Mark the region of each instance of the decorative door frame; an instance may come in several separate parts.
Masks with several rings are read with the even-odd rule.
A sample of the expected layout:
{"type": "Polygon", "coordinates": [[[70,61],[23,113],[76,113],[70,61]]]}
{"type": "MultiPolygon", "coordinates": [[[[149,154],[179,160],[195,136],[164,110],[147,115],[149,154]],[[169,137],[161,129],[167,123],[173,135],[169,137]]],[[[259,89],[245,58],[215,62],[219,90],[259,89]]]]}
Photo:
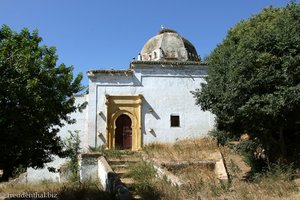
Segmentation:
{"type": "Polygon", "coordinates": [[[116,121],[119,116],[123,114],[128,115],[132,122],[132,150],[138,150],[142,148],[141,117],[142,113],[142,100],[143,96],[139,95],[131,96],[133,95],[118,96],[114,96],[106,95],[106,132],[106,145],[108,149],[115,149],[115,137],[116,121]]]}

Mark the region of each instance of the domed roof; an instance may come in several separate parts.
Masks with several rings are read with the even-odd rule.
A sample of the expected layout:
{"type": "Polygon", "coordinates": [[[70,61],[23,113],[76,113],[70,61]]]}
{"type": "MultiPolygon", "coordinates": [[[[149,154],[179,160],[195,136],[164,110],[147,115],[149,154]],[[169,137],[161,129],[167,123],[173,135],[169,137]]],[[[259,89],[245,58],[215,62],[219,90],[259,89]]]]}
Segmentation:
{"type": "Polygon", "coordinates": [[[150,61],[169,61],[167,60],[176,61],[201,61],[194,46],[186,39],[179,35],[176,31],[169,29],[162,29],[158,34],[147,41],[142,50],[139,57],[139,60],[150,61]]]}

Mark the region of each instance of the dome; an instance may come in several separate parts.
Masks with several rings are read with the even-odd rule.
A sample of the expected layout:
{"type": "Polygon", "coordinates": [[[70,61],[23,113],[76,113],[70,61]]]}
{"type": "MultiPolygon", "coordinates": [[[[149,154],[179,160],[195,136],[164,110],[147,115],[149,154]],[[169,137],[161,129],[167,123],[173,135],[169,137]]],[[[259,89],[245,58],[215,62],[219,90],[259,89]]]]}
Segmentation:
{"type": "Polygon", "coordinates": [[[169,61],[167,60],[174,61],[201,61],[194,46],[186,39],[179,35],[176,31],[169,29],[162,29],[158,34],[147,41],[142,50],[139,56],[139,60],[150,61],[169,61]]]}

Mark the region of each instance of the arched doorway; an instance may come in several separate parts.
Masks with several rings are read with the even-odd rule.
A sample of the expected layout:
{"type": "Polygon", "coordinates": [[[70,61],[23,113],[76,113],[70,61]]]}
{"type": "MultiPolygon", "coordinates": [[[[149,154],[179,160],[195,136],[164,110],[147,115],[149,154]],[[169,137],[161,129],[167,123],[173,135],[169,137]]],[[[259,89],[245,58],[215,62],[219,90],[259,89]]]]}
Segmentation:
{"type": "Polygon", "coordinates": [[[106,143],[107,148],[110,149],[118,148],[117,145],[118,145],[124,148],[129,148],[134,151],[141,149],[142,145],[142,131],[141,133],[142,127],[142,101],[143,95],[129,96],[114,96],[106,95],[106,143]],[[131,122],[131,126],[126,126],[131,128],[131,140],[130,137],[125,137],[125,147],[124,146],[124,142],[123,137],[120,136],[123,134],[117,134],[117,132],[122,132],[122,123],[118,121],[122,121],[122,118],[127,118],[120,115],[124,115],[128,116],[127,121],[131,122]],[[116,139],[117,136],[119,136],[117,142],[116,139]],[[127,140],[129,143],[127,146],[127,140]],[[121,118],[118,120],[119,116],[121,118]]]}
{"type": "Polygon", "coordinates": [[[117,148],[124,149],[131,149],[132,147],[132,130],[131,125],[132,127],[132,122],[129,116],[124,114],[123,114],[119,116],[116,121],[115,138],[115,145],[117,148]]]}

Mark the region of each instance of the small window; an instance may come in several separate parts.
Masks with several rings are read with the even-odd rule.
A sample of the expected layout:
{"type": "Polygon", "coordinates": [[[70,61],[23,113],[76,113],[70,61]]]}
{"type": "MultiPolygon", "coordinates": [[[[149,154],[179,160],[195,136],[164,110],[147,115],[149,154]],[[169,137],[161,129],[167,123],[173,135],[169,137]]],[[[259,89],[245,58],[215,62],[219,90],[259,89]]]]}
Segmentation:
{"type": "Polygon", "coordinates": [[[179,127],[180,125],[180,117],[177,115],[171,115],[170,118],[171,123],[171,127],[179,127]]]}

